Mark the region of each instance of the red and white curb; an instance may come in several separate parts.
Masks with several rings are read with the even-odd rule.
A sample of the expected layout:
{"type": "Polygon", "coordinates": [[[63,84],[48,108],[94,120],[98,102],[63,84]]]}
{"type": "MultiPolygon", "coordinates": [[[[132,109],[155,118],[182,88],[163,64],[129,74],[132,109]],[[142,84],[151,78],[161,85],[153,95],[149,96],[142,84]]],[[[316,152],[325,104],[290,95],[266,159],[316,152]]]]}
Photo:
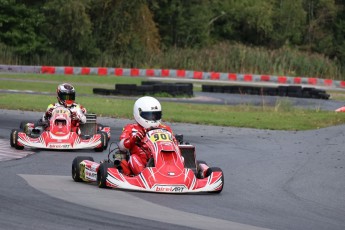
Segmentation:
{"type": "Polygon", "coordinates": [[[207,72],[179,69],[151,69],[129,68],[118,68],[96,67],[83,67],[61,66],[27,66],[5,65],[0,65],[0,72],[23,73],[51,74],[70,75],[80,75],[119,76],[142,77],[158,77],[164,79],[170,78],[175,79],[198,80],[205,80],[217,82],[218,81],[223,81],[247,83],[271,83],[278,84],[301,85],[306,85],[319,86],[331,88],[345,89],[345,81],[312,77],[308,77],[298,76],[294,77],[288,76],[268,75],[262,74],[246,74],[234,73],[212,72],[207,72]]]}
{"type": "Polygon", "coordinates": [[[16,159],[20,159],[25,157],[34,153],[33,151],[22,150],[18,150],[10,146],[10,140],[0,139],[0,161],[4,161],[16,159]]]}

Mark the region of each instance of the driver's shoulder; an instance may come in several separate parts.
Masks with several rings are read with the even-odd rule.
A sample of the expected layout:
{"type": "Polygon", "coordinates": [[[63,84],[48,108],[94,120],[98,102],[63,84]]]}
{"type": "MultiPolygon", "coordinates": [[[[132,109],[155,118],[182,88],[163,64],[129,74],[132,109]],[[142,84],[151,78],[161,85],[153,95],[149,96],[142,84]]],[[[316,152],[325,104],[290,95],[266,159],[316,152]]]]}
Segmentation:
{"type": "Polygon", "coordinates": [[[169,130],[167,131],[172,132],[172,130],[170,126],[168,125],[162,124],[162,122],[159,126],[159,128],[169,130]]]}

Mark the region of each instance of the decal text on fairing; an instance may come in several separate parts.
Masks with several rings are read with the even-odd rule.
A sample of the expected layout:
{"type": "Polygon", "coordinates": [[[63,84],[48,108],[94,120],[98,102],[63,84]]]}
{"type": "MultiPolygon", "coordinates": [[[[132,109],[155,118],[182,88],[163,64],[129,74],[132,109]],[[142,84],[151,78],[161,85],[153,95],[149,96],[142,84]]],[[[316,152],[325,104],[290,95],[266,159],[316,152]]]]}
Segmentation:
{"type": "Polygon", "coordinates": [[[70,148],[70,145],[68,144],[50,144],[49,147],[52,148],[64,148],[65,149],[70,148]]]}
{"type": "Polygon", "coordinates": [[[171,186],[163,185],[159,185],[155,187],[155,191],[158,192],[174,192],[176,193],[183,192],[185,188],[185,186],[171,186]]]}

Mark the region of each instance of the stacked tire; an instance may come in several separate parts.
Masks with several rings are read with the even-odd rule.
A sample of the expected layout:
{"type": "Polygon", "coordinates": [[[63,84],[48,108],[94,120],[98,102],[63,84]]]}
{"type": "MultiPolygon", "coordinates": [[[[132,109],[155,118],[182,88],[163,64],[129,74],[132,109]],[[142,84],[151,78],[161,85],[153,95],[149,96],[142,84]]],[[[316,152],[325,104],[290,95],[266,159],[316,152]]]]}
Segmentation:
{"type": "Polygon", "coordinates": [[[174,97],[179,96],[185,96],[189,97],[193,96],[193,83],[165,83],[157,81],[142,81],[142,85],[130,84],[115,84],[115,90],[108,89],[94,88],[93,91],[94,94],[105,95],[119,95],[130,96],[151,95],[165,93],[170,95],[174,97]]]}
{"type": "Polygon", "coordinates": [[[326,90],[309,87],[304,87],[292,85],[288,86],[269,87],[253,86],[229,85],[202,85],[202,92],[226,93],[235,94],[263,95],[272,96],[277,96],[305,98],[325,99],[325,100],[329,99],[330,95],[326,93],[326,90]]]}

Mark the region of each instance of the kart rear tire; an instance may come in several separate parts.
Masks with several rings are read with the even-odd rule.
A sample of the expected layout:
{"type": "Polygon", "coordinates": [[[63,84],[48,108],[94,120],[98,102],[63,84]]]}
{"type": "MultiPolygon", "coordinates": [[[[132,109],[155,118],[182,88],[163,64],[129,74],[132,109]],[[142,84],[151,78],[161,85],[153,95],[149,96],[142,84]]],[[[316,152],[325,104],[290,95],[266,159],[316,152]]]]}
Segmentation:
{"type": "Polygon", "coordinates": [[[11,132],[10,139],[10,143],[11,147],[13,147],[18,150],[23,150],[24,148],[24,146],[18,145],[18,130],[14,129],[11,132]]]}
{"type": "Polygon", "coordinates": [[[75,158],[74,159],[72,163],[72,177],[75,182],[80,182],[84,181],[80,178],[80,163],[85,160],[94,161],[93,157],[83,156],[79,156],[75,158]]]}
{"type": "Polygon", "coordinates": [[[105,162],[100,164],[97,174],[97,183],[99,188],[107,188],[106,181],[106,180],[108,173],[108,168],[114,167],[113,166],[113,165],[107,162],[105,162]]]}
{"type": "Polygon", "coordinates": [[[210,170],[211,168],[212,172],[222,172],[222,178],[221,176],[222,183],[222,187],[220,190],[209,192],[212,193],[217,193],[217,194],[221,193],[224,187],[224,174],[222,170],[223,169],[221,169],[218,167],[211,167],[210,170]]]}

